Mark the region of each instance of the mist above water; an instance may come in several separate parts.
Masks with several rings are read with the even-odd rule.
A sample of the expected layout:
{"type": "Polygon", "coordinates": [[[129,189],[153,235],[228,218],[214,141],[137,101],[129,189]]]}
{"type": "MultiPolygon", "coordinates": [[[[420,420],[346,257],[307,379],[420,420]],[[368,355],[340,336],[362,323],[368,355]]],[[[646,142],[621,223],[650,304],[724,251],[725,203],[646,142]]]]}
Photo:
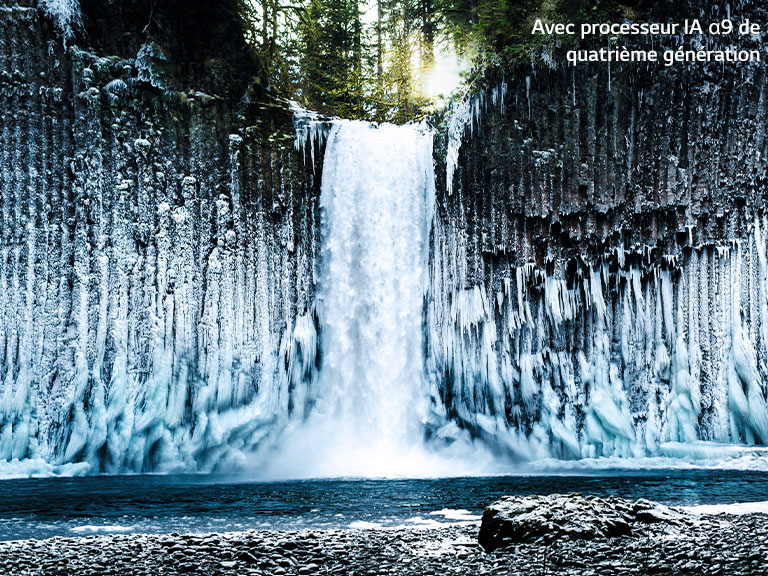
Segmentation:
{"type": "Polygon", "coordinates": [[[433,135],[425,125],[380,125],[342,120],[335,123],[329,135],[325,156],[320,204],[323,211],[323,262],[318,295],[322,357],[322,365],[313,394],[314,404],[306,421],[293,423],[267,462],[268,474],[283,477],[359,476],[426,476],[463,474],[475,469],[468,448],[458,458],[447,458],[424,445],[424,423],[428,413],[429,396],[424,384],[423,307],[428,261],[428,247],[434,200],[433,135]]]}

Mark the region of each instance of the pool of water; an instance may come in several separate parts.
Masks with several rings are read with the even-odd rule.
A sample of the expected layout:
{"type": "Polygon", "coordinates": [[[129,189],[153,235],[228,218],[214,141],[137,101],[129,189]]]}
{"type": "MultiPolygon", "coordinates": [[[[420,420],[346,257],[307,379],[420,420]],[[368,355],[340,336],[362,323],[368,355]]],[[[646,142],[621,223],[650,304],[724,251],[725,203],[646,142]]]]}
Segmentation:
{"type": "Polygon", "coordinates": [[[146,475],[0,480],[0,540],[113,533],[147,532],[154,533],[229,531],[258,529],[342,528],[376,526],[419,526],[472,519],[481,513],[484,506],[504,494],[539,494],[571,492],[648,499],[676,505],[720,504],[768,501],[768,472],[713,470],[653,470],[649,471],[605,471],[591,475],[512,476],[428,479],[331,479],[275,482],[253,482],[241,477],[217,475],[146,475]]]}

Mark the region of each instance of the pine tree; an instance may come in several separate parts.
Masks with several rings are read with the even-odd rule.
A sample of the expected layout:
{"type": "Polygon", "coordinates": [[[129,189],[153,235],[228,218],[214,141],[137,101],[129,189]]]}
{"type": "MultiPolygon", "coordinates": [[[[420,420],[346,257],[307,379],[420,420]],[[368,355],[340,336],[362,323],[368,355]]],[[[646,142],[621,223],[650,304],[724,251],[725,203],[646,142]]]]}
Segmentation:
{"type": "Polygon", "coordinates": [[[301,60],[303,102],[320,110],[352,118],[361,118],[366,114],[365,97],[365,88],[367,80],[363,67],[364,37],[358,0],[327,0],[323,3],[319,0],[309,0],[309,5],[299,30],[303,52],[301,60]]]}

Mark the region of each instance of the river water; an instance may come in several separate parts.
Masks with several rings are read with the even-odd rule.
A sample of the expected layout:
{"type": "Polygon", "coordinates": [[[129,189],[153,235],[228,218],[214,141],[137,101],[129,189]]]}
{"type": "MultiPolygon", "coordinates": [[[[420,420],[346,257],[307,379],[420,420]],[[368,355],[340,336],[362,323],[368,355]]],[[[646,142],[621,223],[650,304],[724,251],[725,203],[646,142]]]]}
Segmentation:
{"type": "Polygon", "coordinates": [[[418,526],[477,520],[484,506],[504,494],[539,494],[573,492],[657,500],[664,503],[688,506],[768,501],[768,472],[713,470],[692,470],[602,471],[598,474],[421,479],[336,479],[271,482],[254,482],[242,477],[218,475],[148,475],[0,480],[0,540],[116,533],[153,533],[233,531],[259,529],[348,528],[418,526]]]}

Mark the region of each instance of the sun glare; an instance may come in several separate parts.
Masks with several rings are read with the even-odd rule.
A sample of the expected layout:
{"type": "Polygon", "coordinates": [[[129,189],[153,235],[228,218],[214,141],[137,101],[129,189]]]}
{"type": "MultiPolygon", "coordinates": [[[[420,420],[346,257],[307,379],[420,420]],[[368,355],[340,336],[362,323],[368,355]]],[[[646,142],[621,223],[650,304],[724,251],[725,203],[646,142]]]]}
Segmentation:
{"type": "Polygon", "coordinates": [[[424,89],[427,96],[431,98],[447,97],[460,86],[462,80],[460,62],[454,50],[449,47],[441,47],[436,49],[435,58],[435,63],[433,69],[427,73],[424,82],[424,89]]]}

